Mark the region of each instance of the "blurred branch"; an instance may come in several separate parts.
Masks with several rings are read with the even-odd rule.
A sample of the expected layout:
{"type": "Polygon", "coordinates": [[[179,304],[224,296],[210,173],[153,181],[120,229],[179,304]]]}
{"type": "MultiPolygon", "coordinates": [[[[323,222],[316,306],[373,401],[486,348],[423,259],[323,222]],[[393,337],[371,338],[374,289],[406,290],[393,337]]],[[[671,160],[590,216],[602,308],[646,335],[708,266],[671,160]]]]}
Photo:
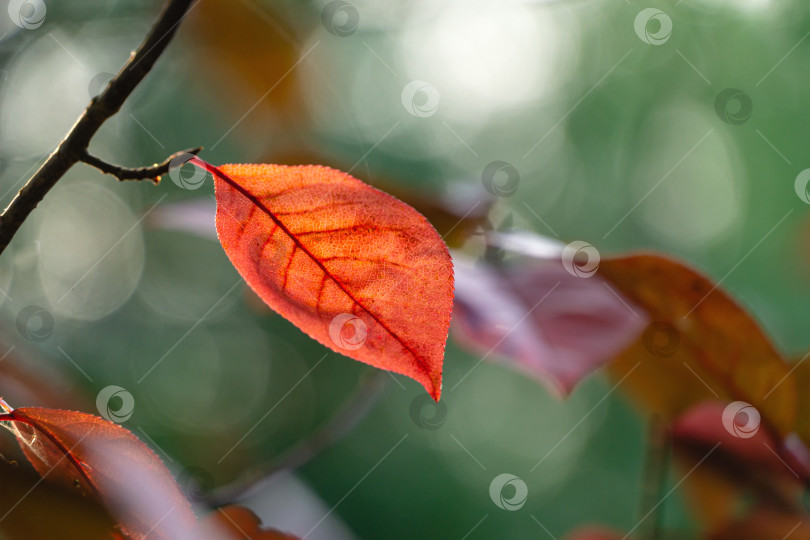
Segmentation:
{"type": "Polygon", "coordinates": [[[109,163],[91,154],[85,150],[80,154],[80,161],[92,166],[105,173],[117,177],[119,181],[150,179],[158,183],[159,177],[167,173],[171,164],[174,159],[184,155],[190,154],[197,155],[202,149],[202,147],[198,147],[177,152],[165,159],[162,163],[144,167],[132,168],[124,167],[109,163]]]}
{"type": "Polygon", "coordinates": [[[381,395],[385,385],[385,372],[377,370],[361,379],[353,393],[346,401],[340,411],[306,438],[296,444],[278,458],[258,467],[247,477],[213,491],[205,497],[204,501],[214,506],[219,506],[244,498],[260,489],[270,478],[273,474],[283,470],[295,470],[315,457],[327,447],[340,439],[354,428],[370,411],[381,395]]]}
{"type": "Polygon", "coordinates": [[[65,173],[85,155],[91,139],[107,119],[116,114],[134,89],[149,72],[168,45],[191,6],[194,0],[169,0],[144,40],[103,92],[92,100],[67,135],[17,194],[0,216],[0,254],[4,251],[22,224],[48,192],[65,173]]]}

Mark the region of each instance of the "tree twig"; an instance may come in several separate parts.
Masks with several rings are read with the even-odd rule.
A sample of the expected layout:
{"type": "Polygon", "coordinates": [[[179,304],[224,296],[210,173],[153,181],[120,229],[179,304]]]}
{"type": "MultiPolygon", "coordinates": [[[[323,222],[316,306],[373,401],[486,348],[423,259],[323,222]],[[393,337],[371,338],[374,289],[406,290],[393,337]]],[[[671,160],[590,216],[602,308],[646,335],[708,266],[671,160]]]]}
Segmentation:
{"type": "Polygon", "coordinates": [[[17,194],[0,216],[0,254],[4,251],[24,221],[54,185],[73,165],[82,160],[92,138],[105,121],[118,112],[125,101],[140,82],[150,71],[173,37],[180,23],[191,7],[194,0],[169,0],[145,39],[102,93],[92,100],[67,135],[17,194]]]}
{"type": "Polygon", "coordinates": [[[177,152],[167,158],[162,163],[144,167],[132,168],[119,166],[105,161],[85,151],[80,154],[80,161],[92,166],[105,173],[114,176],[120,181],[150,179],[157,183],[160,177],[168,172],[173,160],[181,156],[190,154],[195,155],[201,151],[203,147],[198,147],[177,152]]]}
{"type": "Polygon", "coordinates": [[[385,372],[378,371],[369,374],[359,382],[356,389],[338,412],[310,435],[293,446],[278,458],[264,465],[257,466],[257,472],[213,491],[204,497],[204,501],[213,506],[219,506],[244,498],[260,489],[270,478],[273,474],[283,470],[295,470],[315,457],[324,449],[340,439],[355,427],[369,412],[380,397],[385,386],[385,372]]]}

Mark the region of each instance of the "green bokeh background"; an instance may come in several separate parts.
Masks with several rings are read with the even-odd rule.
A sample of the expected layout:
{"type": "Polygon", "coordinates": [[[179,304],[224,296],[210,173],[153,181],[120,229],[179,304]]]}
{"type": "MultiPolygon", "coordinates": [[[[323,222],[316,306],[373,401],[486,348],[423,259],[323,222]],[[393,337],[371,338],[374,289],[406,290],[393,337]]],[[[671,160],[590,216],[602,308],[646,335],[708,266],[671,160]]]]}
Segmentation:
{"type": "MultiPolygon", "coordinates": [[[[620,1],[439,3],[352,2],[360,23],[346,38],[331,34],[321,21],[325,3],[240,0],[229,6],[266,25],[255,47],[265,46],[268,35],[290,47],[290,57],[266,55],[282,75],[310,50],[277,90],[251,88],[245,71],[215,72],[216,61],[233,38],[251,39],[223,20],[212,34],[205,5],[194,9],[163,58],[121,111],[93,140],[92,151],[112,161],[133,166],[159,161],[177,150],[202,144],[211,163],[252,162],[306,155],[353,171],[358,177],[431,197],[462,200],[471,192],[483,193],[481,171],[492,160],[507,160],[521,173],[517,195],[495,201],[493,223],[510,216],[516,227],[567,241],[588,240],[604,255],[642,249],[670,253],[709,273],[751,310],[782,350],[795,356],[808,347],[808,206],[794,190],[794,180],[810,163],[807,154],[810,12],[804,2],[775,0],[651,2],[620,1]],[[412,79],[429,81],[442,97],[436,114],[417,119],[402,106],[401,91],[412,79]],[[646,44],[633,28],[640,10],[656,6],[672,20],[673,32],[661,45],[646,44]],[[716,97],[727,87],[740,89],[753,103],[752,115],[737,126],[716,113],[716,97]]],[[[322,348],[279,317],[263,310],[236,284],[239,277],[204,224],[193,230],[161,227],[154,216],[190,215],[183,201],[211,210],[212,184],[189,192],[172,183],[119,183],[87,167],[77,166],[58,184],[0,261],[6,298],[1,309],[18,361],[66,392],[85,397],[91,413],[97,391],[113,383],[132,392],[137,408],[124,425],[158,449],[175,473],[187,466],[201,467],[220,486],[280,454],[329,418],[371,369],[322,348]],[[41,343],[24,340],[15,330],[16,315],[27,305],[40,305],[54,315],[54,333],[41,343]]],[[[637,520],[644,439],[643,418],[622,400],[600,373],[586,379],[566,401],[557,401],[538,383],[488,360],[471,371],[479,357],[460,348],[450,337],[445,362],[446,421],[436,430],[423,429],[411,418],[410,405],[424,390],[400,376],[388,378],[380,401],[352,433],[296,472],[358,538],[560,538],[579,525],[601,522],[627,531],[637,520]],[[508,471],[528,484],[528,501],[518,512],[495,507],[488,492],[491,479],[508,471]]],[[[47,1],[47,20],[36,30],[21,30],[3,18],[0,54],[4,76],[0,93],[0,189],[4,206],[89,101],[88,88],[98,73],[115,72],[140,40],[160,7],[160,1],[47,1]]],[[[694,529],[678,491],[665,505],[666,528],[694,529]]],[[[476,238],[460,249],[475,257],[482,251],[476,238]]]]}

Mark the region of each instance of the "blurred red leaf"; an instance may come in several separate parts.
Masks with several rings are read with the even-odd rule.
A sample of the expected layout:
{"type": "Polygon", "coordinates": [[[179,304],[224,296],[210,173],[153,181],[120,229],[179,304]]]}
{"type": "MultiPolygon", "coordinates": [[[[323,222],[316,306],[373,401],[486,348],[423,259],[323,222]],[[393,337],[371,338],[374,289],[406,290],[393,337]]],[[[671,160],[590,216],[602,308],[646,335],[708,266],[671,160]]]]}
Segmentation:
{"type": "Polygon", "coordinates": [[[463,257],[455,256],[456,293],[453,320],[453,334],[462,344],[479,353],[504,359],[512,366],[533,376],[549,386],[556,394],[567,395],[584,376],[608,362],[639,336],[648,321],[639,310],[634,310],[597,276],[587,279],[576,277],[565,270],[560,260],[529,260],[496,266],[483,261],[473,264],[463,257]]]}
{"type": "Polygon", "coordinates": [[[406,375],[422,383],[435,400],[440,398],[442,363],[453,299],[453,271],[449,253],[441,238],[423,216],[404,203],[344,173],[321,166],[227,165],[217,168],[195,158],[191,160],[214,174],[217,204],[217,232],[228,257],[247,282],[268,305],[319,342],[340,353],[374,366],[406,375]]]}
{"type": "Polygon", "coordinates": [[[712,401],[697,405],[678,418],[673,426],[672,435],[676,460],[689,475],[685,479],[685,488],[688,494],[687,500],[699,519],[710,529],[721,529],[738,520],[742,509],[753,506],[769,509],[778,513],[796,516],[795,524],[803,512],[799,501],[810,477],[802,456],[790,441],[799,442],[795,434],[785,443],[768,425],[758,425],[756,414],[749,409],[724,402],[712,401]],[[754,414],[754,420],[735,418],[740,414],[754,414]]]}
{"type": "Polygon", "coordinates": [[[171,474],[155,454],[126,429],[99,417],[84,413],[64,410],[37,408],[19,408],[0,414],[0,419],[15,435],[24,453],[34,467],[43,477],[78,489],[85,495],[98,498],[108,507],[118,520],[123,531],[134,538],[188,538],[196,520],[188,502],[179,490],[171,474]]]}
{"type": "Polygon", "coordinates": [[[802,462],[802,456],[797,456],[790,446],[779,440],[778,436],[765,425],[761,425],[754,419],[746,432],[738,431],[734,428],[746,427],[748,420],[738,420],[730,415],[748,414],[747,409],[724,402],[712,401],[697,405],[677,419],[673,427],[673,439],[676,447],[703,448],[707,449],[718,444],[718,453],[726,454],[746,464],[750,470],[753,466],[760,472],[785,476],[798,482],[810,480],[810,473],[807,469],[807,464],[802,462]],[[724,422],[737,420],[730,431],[724,422]]]}

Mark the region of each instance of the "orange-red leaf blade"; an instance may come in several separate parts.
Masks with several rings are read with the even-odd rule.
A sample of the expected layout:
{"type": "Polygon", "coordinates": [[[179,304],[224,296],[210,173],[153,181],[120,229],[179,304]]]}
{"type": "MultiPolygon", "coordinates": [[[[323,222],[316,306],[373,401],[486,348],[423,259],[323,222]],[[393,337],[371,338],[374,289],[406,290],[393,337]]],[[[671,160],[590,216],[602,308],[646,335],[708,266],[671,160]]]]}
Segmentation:
{"type": "Polygon", "coordinates": [[[194,163],[204,166],[214,174],[217,204],[217,233],[225,252],[245,280],[269,306],[319,342],[337,352],[377,367],[403,374],[422,383],[435,400],[440,398],[442,362],[452,308],[453,290],[453,270],[449,253],[442,239],[424,217],[404,203],[344,173],[322,166],[224,165],[217,168],[195,159],[194,163]]]}

